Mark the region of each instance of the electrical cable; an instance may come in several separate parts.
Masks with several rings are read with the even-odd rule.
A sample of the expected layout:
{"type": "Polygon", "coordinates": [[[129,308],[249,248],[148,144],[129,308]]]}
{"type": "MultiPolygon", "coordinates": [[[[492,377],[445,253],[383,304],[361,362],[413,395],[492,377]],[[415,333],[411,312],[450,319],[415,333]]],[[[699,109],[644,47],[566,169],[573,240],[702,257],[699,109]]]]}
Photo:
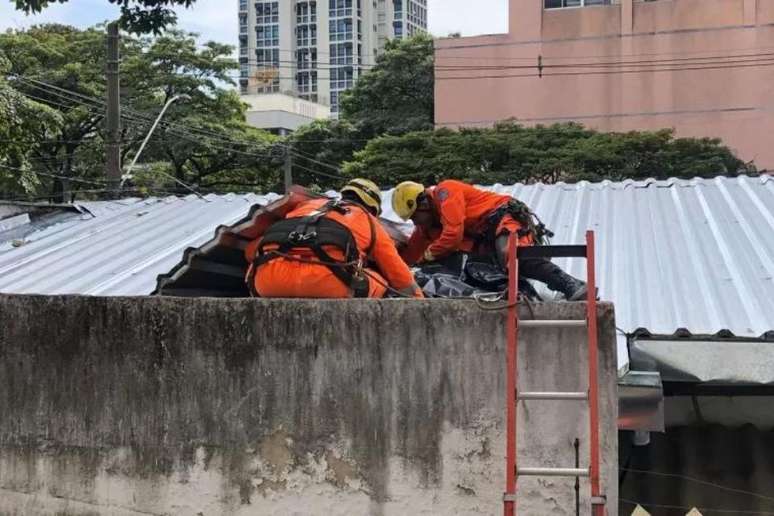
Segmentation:
{"type": "Polygon", "coordinates": [[[492,79],[523,78],[532,77],[556,77],[579,76],[609,75],[626,74],[634,74],[664,72],[679,72],[705,70],[739,69],[741,68],[762,67],[774,65],[774,59],[770,63],[768,60],[764,63],[736,64],[709,66],[687,66],[675,68],[648,69],[630,70],[609,70],[578,72],[568,72],[524,74],[499,75],[457,76],[436,76],[436,80],[469,80],[492,79]]]}
{"type": "Polygon", "coordinates": [[[318,171],[308,168],[295,162],[292,165],[305,171],[312,174],[321,176],[329,178],[343,181],[349,179],[343,176],[339,176],[318,171]]]}
{"type": "Polygon", "coordinates": [[[664,473],[653,471],[622,467],[618,470],[633,473],[642,474],[667,478],[676,478],[726,491],[746,495],[768,501],[774,502],[774,497],[768,496],[758,493],[730,487],[684,475],[671,473],[664,473]]]}
{"type": "MultiPolygon", "coordinates": [[[[166,127],[172,132],[179,126],[184,128],[182,132],[189,137],[194,138],[197,133],[206,136],[217,138],[224,143],[243,145],[255,145],[257,142],[250,142],[243,140],[236,140],[227,138],[212,132],[198,128],[181,126],[172,122],[166,122],[162,121],[159,125],[166,127]]],[[[37,88],[42,89],[46,87],[63,93],[59,96],[73,102],[72,98],[66,97],[62,94],[70,94],[81,98],[95,104],[99,104],[102,109],[106,106],[101,99],[90,97],[39,81],[29,80],[41,85],[37,88]]],[[[302,151],[294,151],[304,158],[317,164],[340,172],[339,168],[307,156],[302,151]]],[[[143,114],[129,108],[127,111],[133,117],[127,117],[128,119],[136,122],[138,117],[145,122],[150,122],[154,121],[143,114]]],[[[226,148],[213,146],[222,150],[230,150],[234,152],[257,157],[268,157],[265,155],[259,155],[255,153],[248,153],[226,148]]],[[[279,146],[289,148],[287,144],[276,143],[279,146]]]]}
{"type": "Polygon", "coordinates": [[[304,159],[317,165],[325,167],[336,172],[342,173],[342,171],[340,168],[335,166],[331,164],[326,163],[297,152],[297,151],[293,150],[288,147],[289,151],[293,156],[304,159]]]}
{"type": "Polygon", "coordinates": [[[53,178],[57,178],[79,183],[94,184],[106,184],[109,183],[105,180],[88,180],[53,174],[39,171],[35,170],[28,170],[16,167],[12,167],[4,164],[0,164],[0,167],[10,170],[22,172],[30,172],[35,174],[53,178]]]}
{"type": "MultiPolygon", "coordinates": [[[[598,59],[655,56],[696,55],[711,53],[717,52],[715,50],[702,50],[698,51],[663,52],[647,53],[626,53],[598,55],[557,55],[555,56],[547,55],[542,56],[544,60],[598,59]]],[[[442,56],[441,59],[479,60],[502,61],[512,61],[519,60],[534,61],[535,57],[512,57],[490,56],[442,56]]],[[[760,47],[754,46],[734,49],[731,51],[743,52],[757,50],[774,50],[774,47],[760,47]]],[[[441,48],[437,48],[435,52],[440,53],[448,51],[452,51],[457,48],[469,48],[460,46],[461,47],[441,48]]],[[[476,47],[481,47],[477,44],[476,47]]]]}
{"type": "Polygon", "coordinates": [[[716,55],[703,57],[679,58],[655,60],[621,61],[593,62],[583,62],[559,64],[545,63],[546,58],[541,56],[542,63],[525,65],[501,65],[451,66],[437,65],[434,69],[443,71],[448,70],[500,70],[523,69],[534,69],[603,67],[649,66],[674,65],[684,62],[689,62],[698,65],[707,61],[728,62],[735,60],[742,63],[757,59],[769,59],[774,58],[774,53],[758,53],[732,56],[724,55],[716,55]]]}

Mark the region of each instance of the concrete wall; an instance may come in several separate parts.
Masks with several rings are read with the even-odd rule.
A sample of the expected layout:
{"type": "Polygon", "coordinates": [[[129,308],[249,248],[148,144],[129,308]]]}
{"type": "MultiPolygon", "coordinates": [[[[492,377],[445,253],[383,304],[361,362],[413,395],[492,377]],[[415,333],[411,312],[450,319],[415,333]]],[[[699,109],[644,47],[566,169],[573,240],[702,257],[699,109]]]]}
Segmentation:
{"type": "MultiPolygon", "coordinates": [[[[0,515],[170,514],[205,515],[499,514],[504,484],[504,313],[479,309],[473,302],[318,301],[0,296],[0,515]]],[[[521,376],[522,388],[576,390],[585,384],[584,332],[565,328],[537,336],[524,329],[520,360],[527,367],[521,376]]],[[[587,445],[587,423],[577,402],[530,403],[521,408],[520,433],[530,429],[530,438],[519,441],[524,465],[574,465],[572,441],[577,435],[587,445]]],[[[603,484],[615,515],[617,497],[616,362],[613,306],[600,305],[603,450],[605,454],[603,484]]],[[[574,514],[574,480],[524,480],[520,497],[523,514],[574,514]]],[[[582,318],[584,304],[535,305],[536,318],[582,318]]],[[[589,487],[583,482],[584,501],[589,487]]]]}
{"type": "Polygon", "coordinates": [[[615,131],[675,128],[679,136],[720,137],[745,160],[754,160],[759,167],[774,168],[774,146],[769,145],[769,136],[774,130],[774,72],[769,53],[774,44],[774,0],[665,0],[646,2],[623,0],[617,5],[548,10],[542,9],[542,0],[510,0],[510,33],[506,35],[439,40],[436,45],[436,62],[438,66],[479,64],[498,67],[493,70],[436,70],[436,124],[449,127],[489,125],[512,117],[529,124],[575,120],[597,129],[615,131]],[[611,68],[546,68],[544,77],[514,77],[535,74],[538,56],[542,56],[544,65],[680,60],[656,67],[638,66],[640,73],[588,73],[611,68]],[[745,56],[753,57],[728,59],[731,64],[749,60],[745,67],[730,68],[706,57],[745,56]],[[507,65],[536,66],[532,68],[499,68],[507,65]],[[560,71],[579,75],[548,76],[560,71]],[[714,63],[712,70],[700,63],[714,63]]]}

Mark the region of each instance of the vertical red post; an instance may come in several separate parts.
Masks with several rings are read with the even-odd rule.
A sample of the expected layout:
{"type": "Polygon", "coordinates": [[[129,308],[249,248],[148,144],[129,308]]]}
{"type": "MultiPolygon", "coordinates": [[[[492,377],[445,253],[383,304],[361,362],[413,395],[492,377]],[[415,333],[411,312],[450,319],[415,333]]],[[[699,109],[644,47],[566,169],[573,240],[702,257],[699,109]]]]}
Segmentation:
{"type": "Polygon", "coordinates": [[[589,376],[590,440],[590,479],[592,502],[592,516],[604,516],[605,506],[595,502],[601,496],[600,473],[600,441],[598,357],[597,306],[596,294],[597,295],[595,268],[595,236],[593,231],[587,231],[586,235],[587,255],[587,312],[589,376]]]}
{"type": "Polygon", "coordinates": [[[508,283],[507,338],[506,405],[506,490],[504,500],[504,516],[516,516],[516,505],[515,501],[516,489],[516,426],[517,418],[516,414],[517,366],[518,353],[517,338],[518,326],[517,322],[518,314],[517,302],[518,298],[518,276],[517,237],[515,233],[511,233],[508,242],[508,270],[509,274],[508,283]]]}

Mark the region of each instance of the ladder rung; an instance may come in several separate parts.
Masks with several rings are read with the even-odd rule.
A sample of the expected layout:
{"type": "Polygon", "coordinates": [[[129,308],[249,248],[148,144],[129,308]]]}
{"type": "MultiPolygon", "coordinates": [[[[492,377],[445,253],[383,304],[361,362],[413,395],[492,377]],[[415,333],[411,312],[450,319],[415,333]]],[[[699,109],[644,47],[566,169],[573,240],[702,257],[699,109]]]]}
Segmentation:
{"type": "Polygon", "coordinates": [[[519,320],[518,326],[522,328],[575,328],[586,327],[587,324],[585,319],[583,320],[519,320]]]}
{"type": "Polygon", "coordinates": [[[517,394],[519,400],[588,400],[588,392],[521,392],[517,394]]]}
{"type": "Polygon", "coordinates": [[[589,468],[517,468],[518,475],[523,476],[537,476],[546,477],[550,476],[567,477],[589,477],[589,468]]]}

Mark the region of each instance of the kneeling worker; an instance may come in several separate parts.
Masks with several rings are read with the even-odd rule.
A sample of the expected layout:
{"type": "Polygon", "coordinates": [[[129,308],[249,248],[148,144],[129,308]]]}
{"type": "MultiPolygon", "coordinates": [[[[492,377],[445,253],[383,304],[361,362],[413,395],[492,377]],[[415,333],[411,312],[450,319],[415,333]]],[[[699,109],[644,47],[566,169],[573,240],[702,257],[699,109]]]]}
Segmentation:
{"type": "Polygon", "coordinates": [[[381,298],[390,290],[403,296],[423,297],[410,270],[398,253],[392,240],[376,218],[381,212],[381,193],[377,185],[366,179],[353,179],[341,190],[342,200],[315,199],[304,202],[287,214],[286,218],[270,226],[258,244],[255,259],[248,272],[248,283],[254,295],[270,298],[381,298]]]}
{"type": "MultiPolygon", "coordinates": [[[[392,200],[393,210],[404,220],[412,220],[416,227],[405,249],[400,253],[410,266],[420,261],[433,261],[458,251],[485,253],[495,251],[501,267],[505,268],[507,261],[507,244],[510,232],[518,234],[518,246],[529,246],[542,239],[536,233],[545,228],[535,225],[530,208],[510,196],[485,191],[456,180],[445,180],[434,187],[426,188],[420,184],[406,181],[396,187],[392,200]]],[[[549,289],[560,292],[570,301],[583,300],[587,292],[586,283],[571,276],[546,258],[520,260],[519,270],[524,277],[544,282],[549,289]]]]}

